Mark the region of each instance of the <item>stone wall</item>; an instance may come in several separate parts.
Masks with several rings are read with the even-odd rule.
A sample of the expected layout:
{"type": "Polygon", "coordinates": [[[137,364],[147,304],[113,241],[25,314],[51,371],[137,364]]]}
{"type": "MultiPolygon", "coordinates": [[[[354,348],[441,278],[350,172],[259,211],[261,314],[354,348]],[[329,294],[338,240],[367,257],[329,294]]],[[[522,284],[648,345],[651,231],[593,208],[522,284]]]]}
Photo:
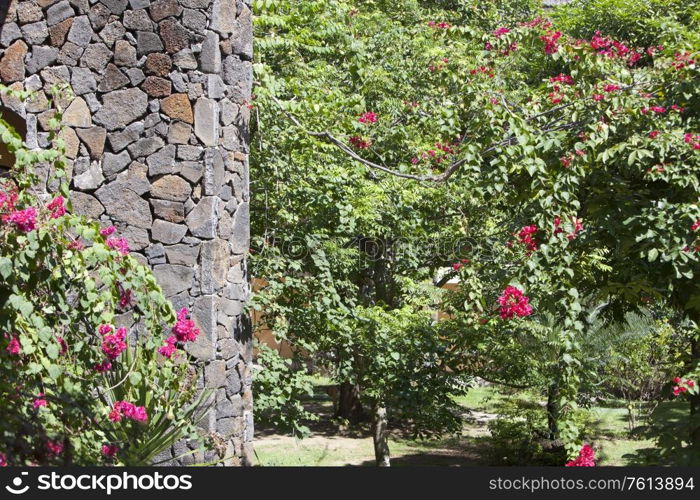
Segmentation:
{"type": "MultiPolygon", "coordinates": [[[[201,384],[216,389],[216,405],[202,424],[207,431],[221,435],[229,465],[249,463],[252,450],[251,340],[241,309],[249,293],[245,256],[249,243],[248,166],[248,128],[252,75],[252,30],[250,0],[11,0],[2,0],[0,8],[0,82],[35,92],[26,103],[5,97],[2,104],[26,120],[29,147],[49,147],[49,88],[62,82],[71,86],[75,97],[56,102],[64,108],[62,137],[65,142],[71,176],[75,211],[116,226],[120,235],[128,239],[133,255],[151,266],[164,291],[177,307],[189,307],[203,335],[186,349],[204,367],[201,384]]],[[[185,442],[171,450],[177,457],[187,450],[185,442]]],[[[184,461],[216,459],[212,456],[187,457],[184,461]]]]}

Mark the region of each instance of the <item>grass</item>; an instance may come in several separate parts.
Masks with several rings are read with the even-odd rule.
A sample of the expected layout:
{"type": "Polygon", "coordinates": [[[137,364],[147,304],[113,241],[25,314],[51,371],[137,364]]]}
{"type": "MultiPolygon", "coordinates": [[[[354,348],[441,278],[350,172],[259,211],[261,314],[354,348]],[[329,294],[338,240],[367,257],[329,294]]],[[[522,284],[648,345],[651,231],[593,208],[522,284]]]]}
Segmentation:
{"type": "MultiPolygon", "coordinates": [[[[318,424],[311,424],[312,435],[303,441],[277,434],[272,430],[264,431],[254,446],[258,464],[265,466],[374,466],[373,444],[367,427],[348,429],[331,419],[332,405],[326,393],[319,391],[318,396],[311,399],[308,403],[320,418],[318,424]]],[[[412,465],[462,466],[488,465],[491,435],[484,420],[466,418],[461,436],[426,441],[401,438],[395,434],[389,442],[393,466],[412,465]]],[[[604,401],[588,410],[587,426],[591,439],[598,451],[598,465],[612,466],[639,464],[642,451],[655,445],[651,439],[633,437],[628,430],[627,410],[623,401],[604,401]]],[[[456,402],[469,414],[493,419],[505,403],[527,406],[542,404],[538,395],[527,391],[505,390],[490,386],[472,388],[463,396],[456,398],[456,402]]],[[[679,419],[687,414],[687,404],[670,401],[660,403],[649,416],[650,421],[679,419]]],[[[314,385],[320,388],[331,384],[329,379],[315,376],[314,385]]]]}

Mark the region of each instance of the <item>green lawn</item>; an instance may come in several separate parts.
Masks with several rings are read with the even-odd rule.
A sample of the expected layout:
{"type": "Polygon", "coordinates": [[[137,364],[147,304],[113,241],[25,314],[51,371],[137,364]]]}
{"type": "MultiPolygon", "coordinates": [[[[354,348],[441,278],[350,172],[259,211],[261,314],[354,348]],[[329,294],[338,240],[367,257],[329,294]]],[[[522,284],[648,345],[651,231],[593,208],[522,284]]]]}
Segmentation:
{"type": "MultiPolygon", "coordinates": [[[[490,432],[483,418],[493,418],[505,402],[532,406],[538,403],[538,395],[525,391],[500,390],[492,386],[471,388],[468,393],[456,400],[464,409],[466,415],[472,414],[482,418],[466,418],[461,436],[425,441],[405,439],[395,435],[390,444],[393,465],[434,465],[455,466],[488,465],[490,432]]],[[[312,435],[303,441],[276,434],[269,430],[256,440],[255,450],[259,466],[374,466],[372,441],[367,428],[346,429],[330,419],[331,403],[326,393],[320,392],[313,400],[314,412],[320,416],[319,424],[311,424],[312,435]]],[[[627,409],[622,401],[609,401],[587,410],[590,438],[598,451],[598,464],[611,466],[636,464],[640,458],[639,452],[654,445],[653,440],[636,437],[628,432],[627,409]]],[[[662,403],[652,412],[651,419],[676,419],[688,411],[685,404],[672,401],[662,403]]],[[[329,385],[329,380],[319,378],[314,385],[321,386],[329,385]]]]}

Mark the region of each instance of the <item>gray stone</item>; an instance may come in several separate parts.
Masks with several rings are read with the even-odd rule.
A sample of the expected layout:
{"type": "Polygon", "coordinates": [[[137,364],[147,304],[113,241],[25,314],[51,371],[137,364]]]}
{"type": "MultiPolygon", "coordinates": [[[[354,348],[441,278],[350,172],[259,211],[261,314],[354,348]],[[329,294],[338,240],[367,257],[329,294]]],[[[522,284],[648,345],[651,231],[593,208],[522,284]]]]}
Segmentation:
{"type": "Polygon", "coordinates": [[[207,94],[209,98],[214,99],[220,99],[224,97],[226,92],[226,86],[221,78],[218,74],[209,74],[207,82],[207,94]]]}
{"type": "Polygon", "coordinates": [[[160,218],[173,223],[179,223],[184,221],[184,203],[165,200],[151,199],[150,201],[155,215],[160,218]]]}
{"type": "Polygon", "coordinates": [[[105,26],[109,19],[111,14],[108,8],[99,2],[98,4],[94,5],[87,14],[89,18],[95,29],[99,29],[105,26]]]}
{"type": "Polygon", "coordinates": [[[202,44],[202,48],[199,57],[201,70],[206,73],[213,73],[217,74],[221,72],[221,53],[219,47],[219,37],[214,31],[208,31],[202,44]]]}
{"type": "Polygon", "coordinates": [[[238,355],[239,353],[239,346],[237,341],[233,339],[220,339],[218,342],[220,352],[223,359],[228,360],[238,355]]]}
{"type": "Polygon", "coordinates": [[[19,27],[16,23],[6,23],[2,25],[2,30],[0,30],[0,44],[5,47],[7,47],[13,43],[16,40],[22,37],[22,32],[19,27]]]}
{"type": "Polygon", "coordinates": [[[183,179],[175,175],[166,175],[153,182],[151,190],[151,195],[156,198],[174,201],[185,201],[191,195],[191,186],[183,179]]]}
{"type": "MultiPolygon", "coordinates": [[[[173,55],[173,63],[178,67],[182,69],[198,69],[197,61],[191,49],[186,48],[178,52],[173,55]]],[[[177,88],[178,92],[182,92],[186,91],[186,88],[177,88]]]]}
{"type": "Polygon", "coordinates": [[[163,43],[160,38],[156,33],[145,31],[137,31],[137,53],[139,57],[153,52],[160,52],[164,50],[163,43]]]}
{"type": "MultiPolygon", "coordinates": [[[[129,248],[134,251],[139,251],[147,247],[150,243],[148,232],[146,229],[130,225],[119,227],[119,232],[122,237],[126,238],[129,243],[129,248]]],[[[118,221],[118,217],[111,215],[113,220],[118,221]]],[[[132,256],[138,259],[139,254],[132,254],[132,256]]],[[[146,266],[147,262],[143,259],[141,263],[146,266]]]]}
{"type": "Polygon", "coordinates": [[[135,10],[133,11],[126,11],[124,14],[124,18],[123,22],[125,28],[135,31],[153,31],[154,27],[153,23],[145,10],[135,10]]]}
{"type": "Polygon", "coordinates": [[[195,134],[202,142],[205,146],[216,146],[219,138],[219,129],[218,104],[213,100],[206,98],[199,98],[194,107],[194,119],[195,123],[194,130],[195,134]]]}
{"type": "Polygon", "coordinates": [[[112,14],[117,15],[121,15],[127,7],[127,0],[98,0],[107,7],[112,14]]]}
{"type": "Polygon", "coordinates": [[[244,7],[235,22],[236,27],[235,34],[232,38],[232,47],[233,53],[245,60],[253,60],[253,31],[248,27],[252,24],[251,15],[251,11],[248,7],[244,7]]]}
{"type": "Polygon", "coordinates": [[[115,181],[101,187],[96,192],[96,196],[105,208],[107,214],[114,220],[136,228],[150,229],[152,223],[152,219],[150,209],[148,202],[129,189],[127,184],[121,181],[115,181]]]}
{"type": "Polygon", "coordinates": [[[235,254],[244,254],[249,250],[250,236],[250,223],[249,206],[247,202],[243,202],[238,207],[235,213],[233,227],[232,231],[233,235],[231,245],[232,252],[235,254]]]}
{"type": "Polygon", "coordinates": [[[159,241],[167,245],[175,244],[180,242],[187,232],[187,226],[158,219],[154,221],[151,232],[152,237],[155,241],[159,241]]]}
{"type": "MultiPolygon", "coordinates": [[[[185,161],[180,164],[180,174],[188,180],[193,183],[197,183],[201,179],[203,175],[204,169],[202,162],[198,161],[185,161]]],[[[195,147],[190,147],[193,149],[202,149],[195,147]]]]}
{"type": "Polygon", "coordinates": [[[130,5],[132,9],[142,9],[146,8],[151,5],[150,4],[150,0],[129,0],[130,5]]]}
{"type": "Polygon", "coordinates": [[[129,78],[132,85],[136,86],[145,80],[145,76],[142,70],[138,68],[131,68],[127,70],[127,75],[129,78]]]}
{"type": "Polygon", "coordinates": [[[201,245],[192,246],[184,244],[178,244],[166,248],[166,254],[169,263],[190,266],[194,266],[196,263],[198,258],[201,245]]]}
{"type": "Polygon", "coordinates": [[[183,10],[176,0],[155,0],[151,5],[149,10],[152,19],[156,22],[158,22],[168,17],[175,17],[180,15],[183,10]]]}
{"type": "Polygon", "coordinates": [[[64,0],[60,2],[53,5],[47,9],[46,14],[46,18],[48,26],[52,26],[73,16],[75,13],[73,9],[67,0],[64,0]]]}
{"type": "Polygon", "coordinates": [[[149,265],[162,264],[166,264],[164,246],[160,243],[150,245],[145,249],[145,253],[148,259],[149,265]]]}
{"type": "Polygon", "coordinates": [[[131,158],[125,150],[118,154],[109,153],[105,153],[103,160],[103,172],[106,177],[110,178],[125,169],[131,162],[131,158]]]}
{"type": "Polygon", "coordinates": [[[123,25],[119,22],[115,21],[106,25],[100,33],[100,38],[104,41],[107,46],[112,47],[116,41],[122,39],[125,33],[125,29],[123,25]]]}
{"type": "Polygon", "coordinates": [[[41,20],[42,16],[42,12],[40,7],[33,3],[27,2],[17,4],[15,7],[18,17],[20,23],[24,24],[41,20]]]}
{"type": "Polygon", "coordinates": [[[66,42],[61,49],[58,55],[57,60],[59,63],[74,67],[78,65],[79,61],[85,49],[71,42],[66,42]]]}
{"type": "MultiPolygon", "coordinates": [[[[97,189],[104,181],[104,177],[99,162],[95,161],[89,163],[89,167],[82,173],[73,177],[73,185],[78,189],[85,191],[89,191],[97,189]]],[[[81,159],[84,160],[90,161],[87,159],[81,159]]]]}
{"type": "Polygon", "coordinates": [[[41,46],[33,48],[32,55],[27,63],[27,71],[31,74],[37,73],[43,68],[52,64],[57,60],[60,50],[54,47],[41,46]]]}
{"type": "Polygon", "coordinates": [[[226,241],[219,239],[202,242],[201,253],[200,282],[202,294],[212,294],[223,288],[227,282],[226,277],[229,264],[229,246],[226,241]]]}
{"type": "Polygon", "coordinates": [[[204,163],[203,193],[206,195],[217,195],[219,192],[223,184],[225,171],[224,170],[224,162],[220,152],[214,148],[209,148],[205,150],[204,163]]]}
{"type": "Polygon", "coordinates": [[[108,139],[113,151],[118,152],[120,151],[138,139],[143,134],[144,128],[143,122],[137,122],[131,124],[122,131],[108,134],[108,139]]]}
{"type": "Polygon", "coordinates": [[[134,121],[145,114],[147,110],[147,97],[145,93],[137,88],[129,88],[131,89],[113,91],[103,96],[103,107],[94,115],[94,120],[106,127],[110,131],[118,128],[122,128],[134,121]]]}
{"type": "Polygon", "coordinates": [[[83,15],[75,18],[67,37],[69,41],[70,41],[81,47],[87,47],[91,40],[93,35],[93,31],[89,19],[87,15],[83,15]]]}
{"type": "Polygon", "coordinates": [[[250,98],[252,90],[252,64],[248,61],[243,61],[236,56],[229,56],[224,60],[223,67],[223,77],[225,82],[230,86],[229,90],[231,99],[238,104],[242,104],[250,98]]]}
{"type": "Polygon", "coordinates": [[[121,181],[126,187],[138,195],[142,195],[150,191],[150,183],[147,176],[147,166],[136,161],[131,163],[127,171],[122,172],[117,176],[117,180],[121,181]]]}
{"type": "MultiPolygon", "coordinates": [[[[147,158],[146,162],[149,168],[149,175],[153,176],[158,175],[173,173],[175,169],[175,161],[176,145],[169,145],[152,154],[147,158]]],[[[162,145],[162,140],[158,139],[162,145]]]]}
{"type": "Polygon", "coordinates": [[[75,95],[80,95],[93,92],[98,88],[92,71],[86,68],[73,68],[71,71],[71,86],[75,95]]]}
{"type": "Polygon", "coordinates": [[[184,145],[188,143],[192,132],[192,127],[184,122],[176,121],[171,124],[168,131],[168,142],[172,144],[179,144],[184,145]]]}
{"type": "Polygon", "coordinates": [[[164,146],[163,140],[158,137],[150,137],[148,138],[142,138],[129,146],[128,151],[133,158],[137,158],[149,156],[160,149],[164,146]]]}
{"type": "MultiPolygon", "coordinates": [[[[98,87],[99,92],[110,92],[116,90],[130,83],[129,79],[116,65],[109,63],[98,87]]],[[[121,104],[124,106],[125,103],[121,104]]]]}
{"type": "Polygon", "coordinates": [[[226,126],[234,122],[239,112],[239,106],[233,103],[229,99],[225,99],[220,102],[221,112],[221,121],[222,125],[226,126]]]}
{"type": "Polygon", "coordinates": [[[99,73],[102,73],[107,65],[112,56],[113,52],[108,47],[102,43],[95,43],[87,46],[81,58],[81,64],[99,73]]]}
{"type": "Polygon", "coordinates": [[[153,271],[158,283],[167,297],[175,295],[191,288],[194,277],[194,270],[186,266],[166,264],[154,266],[153,271]]]}
{"type": "Polygon", "coordinates": [[[232,14],[233,12],[237,12],[236,4],[236,0],[214,0],[213,9],[212,8],[210,28],[222,34],[231,34],[234,30],[234,22],[235,18],[232,14]]]}
{"type": "Polygon", "coordinates": [[[204,9],[208,8],[212,1],[213,0],[180,0],[180,2],[184,7],[191,8],[195,8],[204,9]]]}
{"type": "Polygon", "coordinates": [[[226,382],[226,370],[225,361],[220,360],[216,360],[209,363],[205,368],[205,375],[206,387],[215,388],[223,387],[226,382]]]}
{"type": "Polygon", "coordinates": [[[27,43],[31,45],[39,45],[44,42],[48,36],[48,28],[45,21],[39,21],[31,24],[27,24],[21,27],[22,36],[27,43]]]}
{"type": "MultiPolygon", "coordinates": [[[[177,155],[178,159],[189,161],[195,161],[200,159],[204,150],[201,146],[182,145],[178,147],[178,151],[177,155]]],[[[200,173],[197,180],[198,180],[201,175],[200,173]]],[[[201,173],[202,169],[199,169],[201,173]]],[[[194,179],[192,182],[196,182],[194,179]]]]}
{"type": "Polygon", "coordinates": [[[236,369],[230,369],[227,374],[227,378],[226,389],[227,395],[232,396],[240,393],[243,387],[241,381],[240,375],[238,373],[236,369]]]}
{"type": "Polygon", "coordinates": [[[132,66],[137,65],[136,50],[127,40],[118,40],[115,42],[114,61],[117,66],[132,66]]]}
{"type": "MultiPolygon", "coordinates": [[[[178,72],[171,72],[169,77],[173,84],[173,87],[176,92],[183,93],[187,92],[187,85],[183,77],[182,73],[178,72]]],[[[176,53],[175,57],[178,55],[176,53]]],[[[195,66],[196,69],[196,63],[195,66]]]]}
{"type": "Polygon", "coordinates": [[[100,204],[98,200],[91,195],[78,191],[71,192],[71,200],[74,214],[83,215],[92,219],[98,219],[104,212],[104,207],[100,204]]]}
{"type": "Polygon", "coordinates": [[[187,216],[186,221],[192,235],[199,238],[212,239],[216,237],[216,232],[220,202],[219,199],[213,196],[205,196],[199,202],[190,212],[187,216]]]}
{"type": "Polygon", "coordinates": [[[186,27],[194,31],[199,33],[203,32],[206,27],[207,20],[205,14],[197,10],[191,9],[185,9],[182,16],[182,24],[186,27]]]}
{"type": "Polygon", "coordinates": [[[86,146],[90,153],[91,158],[95,159],[99,159],[102,155],[104,151],[104,146],[106,138],[106,130],[100,127],[93,127],[88,129],[77,129],[76,131],[81,140],[86,146]]]}

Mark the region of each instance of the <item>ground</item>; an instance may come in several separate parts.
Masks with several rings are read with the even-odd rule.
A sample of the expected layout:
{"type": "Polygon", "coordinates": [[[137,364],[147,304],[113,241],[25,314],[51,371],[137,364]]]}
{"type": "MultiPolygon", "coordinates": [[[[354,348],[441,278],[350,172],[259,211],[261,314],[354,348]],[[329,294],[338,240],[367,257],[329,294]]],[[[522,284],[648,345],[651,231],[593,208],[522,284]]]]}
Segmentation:
{"type": "MultiPolygon", "coordinates": [[[[275,429],[260,427],[256,430],[255,453],[258,465],[269,466],[374,466],[372,439],[366,426],[350,428],[332,419],[332,402],[319,390],[313,400],[307,402],[306,407],[319,417],[318,422],[310,422],[311,433],[308,438],[301,440],[279,433],[275,429]]],[[[407,438],[395,431],[390,442],[392,465],[450,466],[495,465],[495,461],[492,435],[488,428],[488,422],[498,417],[498,412],[504,403],[516,399],[538,403],[532,393],[512,393],[491,386],[473,388],[457,401],[464,410],[462,435],[434,440],[415,440],[407,438]]],[[[654,447],[653,440],[639,437],[637,432],[629,433],[626,407],[621,401],[605,401],[592,406],[587,410],[586,426],[597,451],[598,464],[604,466],[639,465],[644,450],[654,447]]],[[[651,418],[668,418],[677,412],[685,410],[676,403],[669,401],[660,404],[653,412],[651,418]]]]}

